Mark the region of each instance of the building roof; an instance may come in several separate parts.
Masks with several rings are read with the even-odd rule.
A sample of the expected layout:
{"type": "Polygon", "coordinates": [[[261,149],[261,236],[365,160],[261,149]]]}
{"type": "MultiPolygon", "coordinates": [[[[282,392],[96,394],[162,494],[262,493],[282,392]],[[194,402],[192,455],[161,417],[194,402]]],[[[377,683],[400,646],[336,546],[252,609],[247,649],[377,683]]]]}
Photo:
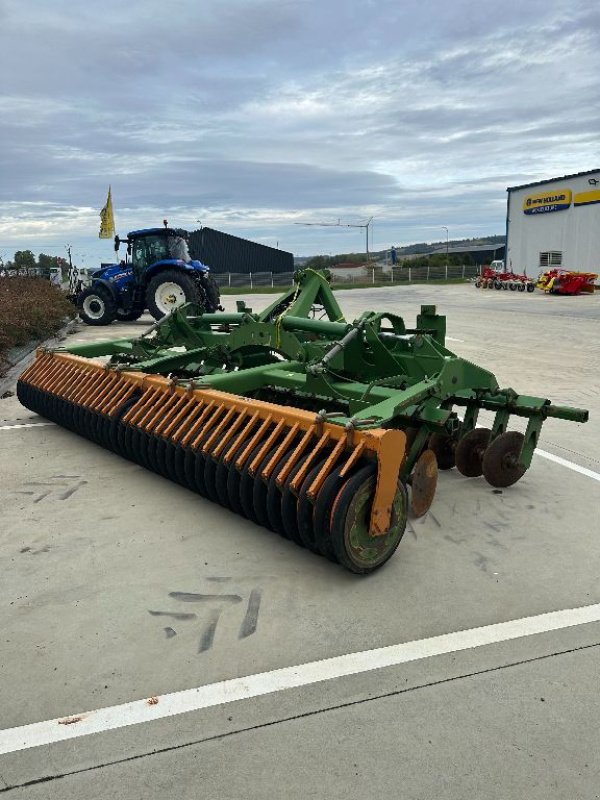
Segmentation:
{"type": "MultiPolygon", "coordinates": [[[[450,254],[457,254],[483,252],[493,252],[505,247],[505,242],[503,241],[494,244],[478,245],[469,245],[449,247],[447,252],[450,254]]],[[[446,247],[442,246],[435,249],[432,253],[446,253],[446,247]]],[[[421,255],[430,255],[428,254],[418,254],[421,255]]]]}
{"type": "Polygon", "coordinates": [[[506,187],[508,192],[531,187],[570,179],[587,175],[591,175],[600,173],[600,169],[595,169],[562,176],[543,180],[510,187],[506,187]]]}

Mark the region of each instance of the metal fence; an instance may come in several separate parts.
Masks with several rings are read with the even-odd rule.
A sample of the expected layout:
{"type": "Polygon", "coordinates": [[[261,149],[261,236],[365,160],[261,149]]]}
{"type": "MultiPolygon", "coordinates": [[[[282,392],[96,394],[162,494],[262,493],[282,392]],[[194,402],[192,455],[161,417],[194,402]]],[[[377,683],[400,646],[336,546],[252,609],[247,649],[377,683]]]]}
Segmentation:
{"type": "MultiPolygon", "coordinates": [[[[387,271],[376,267],[360,274],[344,276],[333,273],[332,284],[339,287],[346,285],[361,284],[365,285],[402,284],[440,280],[452,280],[469,279],[475,277],[479,274],[480,267],[476,265],[458,265],[441,266],[398,267],[387,271]]],[[[293,284],[293,272],[216,273],[212,272],[213,276],[221,288],[240,288],[285,287],[293,284]]]]}

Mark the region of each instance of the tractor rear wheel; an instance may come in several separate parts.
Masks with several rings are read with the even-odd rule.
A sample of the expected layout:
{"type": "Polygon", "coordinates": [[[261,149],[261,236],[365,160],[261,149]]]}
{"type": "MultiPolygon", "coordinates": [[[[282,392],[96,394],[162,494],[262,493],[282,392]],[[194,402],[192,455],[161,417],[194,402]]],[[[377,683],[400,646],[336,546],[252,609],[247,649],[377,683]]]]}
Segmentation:
{"type": "Polygon", "coordinates": [[[211,313],[220,310],[220,292],[219,287],[214,277],[208,273],[202,273],[200,280],[200,288],[204,295],[204,299],[201,301],[205,311],[211,313]]]}
{"type": "Polygon", "coordinates": [[[102,286],[92,286],[85,290],[79,295],[77,303],[80,318],[85,323],[92,326],[105,326],[110,324],[115,320],[117,312],[116,304],[109,290],[102,286]]]}
{"type": "Polygon", "coordinates": [[[200,301],[198,287],[194,280],[185,273],[174,270],[167,270],[156,275],[149,282],[146,295],[146,304],[153,317],[158,321],[175,309],[186,303],[200,301]]]}

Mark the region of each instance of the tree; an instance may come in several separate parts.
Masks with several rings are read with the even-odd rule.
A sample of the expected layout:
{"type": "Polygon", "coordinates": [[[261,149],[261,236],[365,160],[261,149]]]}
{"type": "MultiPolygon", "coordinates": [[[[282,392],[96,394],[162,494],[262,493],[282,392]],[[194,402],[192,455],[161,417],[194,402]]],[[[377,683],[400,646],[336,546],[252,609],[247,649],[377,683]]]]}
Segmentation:
{"type": "Polygon", "coordinates": [[[321,269],[325,269],[330,266],[331,260],[328,256],[321,255],[310,258],[306,263],[304,267],[317,270],[321,269]]]}
{"type": "Polygon", "coordinates": [[[14,261],[15,267],[19,270],[24,270],[28,271],[33,270],[36,266],[36,261],[33,252],[29,250],[15,252],[14,261]]]}

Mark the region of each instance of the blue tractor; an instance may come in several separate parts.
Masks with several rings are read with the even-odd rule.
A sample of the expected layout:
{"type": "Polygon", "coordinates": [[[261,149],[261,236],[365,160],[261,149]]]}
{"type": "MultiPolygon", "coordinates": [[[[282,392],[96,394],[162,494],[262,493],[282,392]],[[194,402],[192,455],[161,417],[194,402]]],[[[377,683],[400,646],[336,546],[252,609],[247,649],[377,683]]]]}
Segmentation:
{"type": "Polygon", "coordinates": [[[205,311],[213,312],[221,309],[219,288],[214,278],[210,275],[208,266],[190,257],[188,246],[188,232],[182,229],[169,227],[164,220],[164,227],[147,229],[130,232],[125,240],[115,236],[115,252],[123,243],[127,245],[127,257],[119,263],[106,265],[92,274],[92,284],[77,294],[76,301],[80,318],[87,324],[95,326],[108,325],[115,320],[132,321],[138,319],[147,308],[157,321],[182,304],[192,302],[202,306],[205,311]]]}

